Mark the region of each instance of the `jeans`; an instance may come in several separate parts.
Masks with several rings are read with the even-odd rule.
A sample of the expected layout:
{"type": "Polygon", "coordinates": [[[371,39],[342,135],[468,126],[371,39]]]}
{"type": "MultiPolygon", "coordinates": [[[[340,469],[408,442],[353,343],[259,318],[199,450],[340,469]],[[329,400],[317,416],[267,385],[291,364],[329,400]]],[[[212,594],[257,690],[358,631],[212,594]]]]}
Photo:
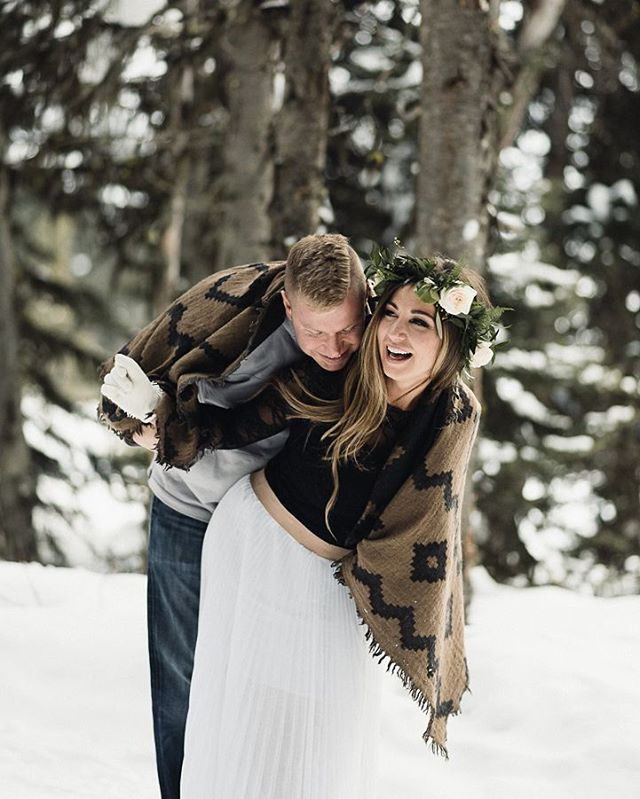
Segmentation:
{"type": "Polygon", "coordinates": [[[153,496],[151,504],[148,555],[148,635],[153,719],[157,766],[162,799],[180,799],[180,780],[184,747],[184,738],[198,621],[201,551],[207,523],[186,516],[172,509],[153,496]]]}

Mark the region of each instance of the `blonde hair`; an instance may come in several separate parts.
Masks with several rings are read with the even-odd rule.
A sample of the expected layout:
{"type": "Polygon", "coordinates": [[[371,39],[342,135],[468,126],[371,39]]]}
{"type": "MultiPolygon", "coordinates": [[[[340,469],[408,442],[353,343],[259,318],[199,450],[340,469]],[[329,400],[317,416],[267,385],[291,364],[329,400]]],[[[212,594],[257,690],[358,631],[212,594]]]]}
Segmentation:
{"type": "MultiPolygon", "coordinates": [[[[336,503],[339,487],[338,466],[351,459],[357,464],[359,455],[363,447],[377,440],[386,416],[389,398],[377,340],[378,329],[384,314],[386,304],[401,285],[393,285],[382,295],[364,334],[357,355],[348,366],[342,396],[336,400],[325,400],[314,395],[294,372],[292,385],[276,379],[276,385],[292,409],[290,418],[301,418],[316,423],[331,425],[321,436],[321,441],[330,440],[325,459],[330,460],[334,489],[325,509],[325,522],[330,532],[329,516],[336,503]]],[[[425,388],[429,388],[432,403],[436,401],[442,392],[455,384],[461,369],[461,330],[446,319],[442,323],[442,343],[425,388]]],[[[478,300],[490,308],[491,304],[483,278],[473,270],[463,267],[459,278],[476,290],[478,300]]],[[[438,257],[438,267],[444,270],[452,267],[456,262],[438,257]]]]}
{"type": "Polygon", "coordinates": [[[340,234],[320,234],[306,236],[293,245],[288,255],[285,270],[285,291],[289,294],[298,292],[319,308],[328,308],[342,303],[351,290],[356,290],[364,301],[366,289],[366,280],[362,266],[356,252],[350,246],[347,238],[340,234]]]}

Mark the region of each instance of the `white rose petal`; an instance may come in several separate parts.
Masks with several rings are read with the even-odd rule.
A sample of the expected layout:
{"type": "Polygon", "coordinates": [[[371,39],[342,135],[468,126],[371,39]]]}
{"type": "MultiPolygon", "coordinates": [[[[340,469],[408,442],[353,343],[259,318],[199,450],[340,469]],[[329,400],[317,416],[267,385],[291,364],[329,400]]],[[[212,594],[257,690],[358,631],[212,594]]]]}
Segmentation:
{"type": "Polygon", "coordinates": [[[483,366],[490,362],[494,354],[492,349],[488,343],[484,342],[480,342],[473,354],[470,360],[470,366],[473,368],[478,368],[483,366]]]}
{"type": "Polygon", "coordinates": [[[474,298],[477,292],[472,287],[465,284],[456,284],[441,294],[439,302],[440,306],[448,313],[452,315],[460,315],[469,313],[474,298]]]}

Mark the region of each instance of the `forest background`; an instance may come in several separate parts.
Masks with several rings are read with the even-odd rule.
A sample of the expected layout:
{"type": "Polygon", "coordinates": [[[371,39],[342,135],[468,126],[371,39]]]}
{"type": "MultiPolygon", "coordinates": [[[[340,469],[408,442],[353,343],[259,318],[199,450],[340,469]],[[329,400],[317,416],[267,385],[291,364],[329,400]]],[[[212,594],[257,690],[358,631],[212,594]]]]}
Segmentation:
{"type": "Polygon", "coordinates": [[[482,563],[495,579],[521,585],[553,583],[605,596],[640,590],[640,215],[640,7],[634,0],[383,0],[357,3],[346,0],[205,0],[114,2],[5,0],[0,7],[0,337],[3,353],[0,386],[0,558],[128,571],[144,571],[144,521],[134,521],[124,541],[98,540],[95,519],[144,502],[146,455],[96,427],[97,365],[187,287],[219,268],[285,256],[290,243],[314,230],[344,232],[364,258],[375,241],[391,246],[396,237],[412,252],[442,251],[483,271],[495,303],[515,309],[504,316],[506,346],[471,384],[485,406],[464,515],[468,561],[482,563]]]}

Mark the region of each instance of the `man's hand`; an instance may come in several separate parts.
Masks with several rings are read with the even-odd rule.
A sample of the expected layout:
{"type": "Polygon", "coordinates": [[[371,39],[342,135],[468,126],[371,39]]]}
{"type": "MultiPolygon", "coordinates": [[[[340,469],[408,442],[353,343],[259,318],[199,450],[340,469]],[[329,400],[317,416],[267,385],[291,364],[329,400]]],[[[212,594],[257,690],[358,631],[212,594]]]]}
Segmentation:
{"type": "Polygon", "coordinates": [[[142,433],[134,433],[132,437],[135,443],[142,447],[151,451],[155,451],[158,443],[156,436],[157,429],[155,417],[151,422],[145,424],[142,433]]]}
{"type": "Polygon", "coordinates": [[[105,376],[101,389],[101,394],[120,408],[128,415],[145,422],[148,417],[155,409],[159,398],[163,396],[162,388],[152,383],[136,361],[125,355],[119,353],[115,355],[114,366],[105,376]]]}

